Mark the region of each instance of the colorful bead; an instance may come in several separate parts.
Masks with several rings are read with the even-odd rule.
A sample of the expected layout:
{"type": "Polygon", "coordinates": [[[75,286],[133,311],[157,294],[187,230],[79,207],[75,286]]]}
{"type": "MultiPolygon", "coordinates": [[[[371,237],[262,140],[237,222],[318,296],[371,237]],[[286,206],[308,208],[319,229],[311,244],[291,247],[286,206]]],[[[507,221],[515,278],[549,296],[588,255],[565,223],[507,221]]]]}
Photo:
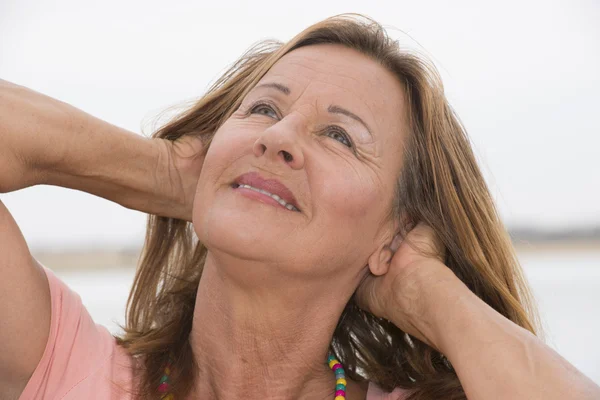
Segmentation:
{"type": "Polygon", "coordinates": [[[345,378],[345,372],[341,363],[332,355],[328,355],[328,364],[330,368],[334,371],[336,379],[335,396],[335,400],[346,400],[346,386],[347,382],[345,378]]]}
{"type": "MultiPolygon", "coordinates": [[[[335,396],[334,400],[346,400],[346,388],[347,382],[345,378],[345,372],[341,364],[334,356],[330,354],[327,359],[328,365],[334,371],[336,379],[335,396]]],[[[164,369],[165,375],[161,378],[158,390],[161,393],[166,393],[169,388],[168,377],[171,372],[172,361],[171,359],[164,369]]],[[[168,393],[160,399],[163,400],[175,400],[175,399],[172,393],[168,393]]]]}
{"type": "Polygon", "coordinates": [[[165,382],[164,382],[159,385],[158,390],[161,393],[166,393],[168,389],[169,385],[165,382]]]}

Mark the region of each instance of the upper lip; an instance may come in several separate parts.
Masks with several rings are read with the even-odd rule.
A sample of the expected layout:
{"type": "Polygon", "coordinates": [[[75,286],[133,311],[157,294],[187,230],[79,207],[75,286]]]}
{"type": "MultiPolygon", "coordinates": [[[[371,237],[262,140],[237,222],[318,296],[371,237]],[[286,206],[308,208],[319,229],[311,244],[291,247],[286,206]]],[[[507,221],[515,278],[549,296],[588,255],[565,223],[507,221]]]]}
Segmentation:
{"type": "Polygon", "coordinates": [[[256,172],[249,172],[241,175],[235,179],[234,183],[241,185],[243,184],[251,186],[255,188],[264,190],[272,194],[275,194],[288,203],[300,210],[297,202],[292,192],[282,183],[275,179],[266,179],[260,176],[260,174],[256,172]]]}

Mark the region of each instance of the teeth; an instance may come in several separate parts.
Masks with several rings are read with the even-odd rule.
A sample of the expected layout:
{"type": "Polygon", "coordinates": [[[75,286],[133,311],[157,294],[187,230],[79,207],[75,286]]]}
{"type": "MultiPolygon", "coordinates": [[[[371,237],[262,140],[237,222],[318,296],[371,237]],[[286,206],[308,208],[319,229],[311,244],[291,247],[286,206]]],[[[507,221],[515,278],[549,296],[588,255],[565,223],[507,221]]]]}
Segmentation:
{"type": "Polygon", "coordinates": [[[297,208],[290,204],[289,204],[282,199],[277,195],[275,194],[271,194],[271,193],[261,189],[255,188],[251,186],[244,184],[240,184],[238,187],[246,188],[249,189],[262,193],[271,197],[274,199],[283,206],[292,211],[299,211],[297,208]]]}

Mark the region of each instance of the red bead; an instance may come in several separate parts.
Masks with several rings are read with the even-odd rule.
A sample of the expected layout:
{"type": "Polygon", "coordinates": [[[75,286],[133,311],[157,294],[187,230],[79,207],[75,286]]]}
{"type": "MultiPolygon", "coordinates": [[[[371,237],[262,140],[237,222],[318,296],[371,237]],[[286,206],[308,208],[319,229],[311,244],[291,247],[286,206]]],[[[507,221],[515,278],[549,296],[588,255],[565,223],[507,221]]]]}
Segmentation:
{"type": "Polygon", "coordinates": [[[336,363],[338,364],[335,364],[332,368],[333,372],[334,371],[338,369],[343,367],[341,365],[340,363],[336,363]]]}
{"type": "Polygon", "coordinates": [[[346,396],[346,392],[343,390],[337,390],[335,393],[336,398],[337,396],[341,396],[345,397],[346,396]]]}
{"type": "Polygon", "coordinates": [[[164,382],[159,385],[158,390],[160,393],[164,393],[168,391],[169,385],[165,382],[164,382]]]}

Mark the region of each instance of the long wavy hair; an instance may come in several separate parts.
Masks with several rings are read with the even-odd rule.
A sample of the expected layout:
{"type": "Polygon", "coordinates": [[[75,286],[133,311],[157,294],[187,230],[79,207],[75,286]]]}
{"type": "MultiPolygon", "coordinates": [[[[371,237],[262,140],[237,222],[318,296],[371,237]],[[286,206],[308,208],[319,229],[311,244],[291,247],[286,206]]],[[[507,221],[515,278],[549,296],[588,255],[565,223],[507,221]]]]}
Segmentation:
{"type": "MultiPolygon", "coordinates": [[[[441,79],[435,67],[423,57],[392,40],[381,25],[367,17],[354,14],[345,14],[329,18],[311,26],[286,43],[269,40],[254,45],[217,80],[199,100],[179,113],[154,133],[152,137],[174,140],[187,134],[201,137],[206,152],[216,131],[239,106],[244,97],[282,56],[297,48],[323,43],[339,44],[363,53],[395,74],[406,91],[410,133],[389,218],[409,218],[404,234],[420,220],[431,226],[440,237],[447,250],[445,263],[477,296],[514,323],[536,334],[539,324],[535,306],[508,234],[499,216],[476,161],[464,128],[445,97],[441,79]]],[[[157,387],[170,356],[174,365],[171,376],[175,398],[184,398],[191,392],[197,370],[189,342],[196,296],[208,249],[196,239],[191,222],[151,215],[148,220],[146,238],[129,298],[123,335],[114,337],[134,360],[136,397],[142,399],[160,399],[157,387]]],[[[333,336],[330,348],[343,364],[350,378],[359,382],[369,380],[389,392],[396,387],[411,389],[410,399],[465,399],[465,393],[451,363],[439,352],[407,334],[391,323],[360,309],[352,297],[344,309],[333,336]]]]}

